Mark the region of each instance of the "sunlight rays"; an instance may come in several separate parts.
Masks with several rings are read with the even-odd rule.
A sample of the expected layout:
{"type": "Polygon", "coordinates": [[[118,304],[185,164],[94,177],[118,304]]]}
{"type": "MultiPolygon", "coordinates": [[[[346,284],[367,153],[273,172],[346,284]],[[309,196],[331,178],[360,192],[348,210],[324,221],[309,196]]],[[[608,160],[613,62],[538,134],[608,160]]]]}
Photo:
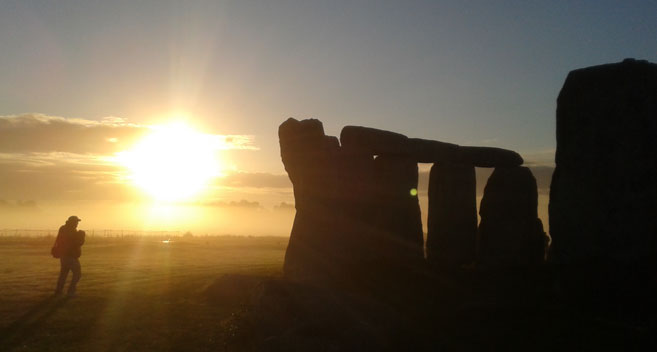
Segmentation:
{"type": "Polygon", "coordinates": [[[172,201],[187,200],[197,195],[207,188],[210,180],[221,175],[221,162],[218,155],[219,151],[222,147],[222,139],[217,136],[201,133],[180,122],[154,127],[152,133],[146,136],[130,150],[118,153],[118,161],[130,171],[130,180],[154,199],[160,201],[172,201]]]}

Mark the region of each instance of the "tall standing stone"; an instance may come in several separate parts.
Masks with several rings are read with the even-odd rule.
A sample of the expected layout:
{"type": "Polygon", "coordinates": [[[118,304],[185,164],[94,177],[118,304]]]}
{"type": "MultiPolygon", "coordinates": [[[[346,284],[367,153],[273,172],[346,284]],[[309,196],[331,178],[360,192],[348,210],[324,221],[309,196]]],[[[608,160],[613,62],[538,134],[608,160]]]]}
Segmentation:
{"type": "Polygon", "coordinates": [[[530,170],[526,167],[512,167],[510,168],[496,168],[489,178],[485,188],[480,208],[481,221],[479,226],[480,246],[480,265],[490,269],[511,269],[535,267],[544,261],[546,237],[541,220],[537,216],[538,193],[536,181],[530,170]]]}
{"type": "Polygon", "coordinates": [[[601,307],[619,307],[628,314],[650,314],[644,308],[622,309],[634,305],[654,305],[657,264],[657,124],[657,64],[628,59],[620,63],[597,66],[571,71],[567,78],[557,100],[557,137],[556,168],[552,179],[549,210],[551,235],[553,239],[550,260],[560,269],[561,283],[568,293],[582,302],[591,302],[601,307]]]}
{"type": "Polygon", "coordinates": [[[461,266],[471,264],[475,258],[475,241],[477,230],[476,197],[476,181],[474,165],[464,165],[439,163],[433,165],[430,172],[429,189],[429,206],[427,244],[427,259],[429,264],[435,267],[450,269],[457,269],[461,266]]]}
{"type": "Polygon", "coordinates": [[[423,233],[420,208],[417,195],[418,177],[418,167],[416,162],[408,157],[390,156],[379,156],[374,161],[376,177],[375,181],[377,185],[377,216],[375,222],[378,240],[372,244],[373,248],[382,245],[378,258],[379,262],[383,258],[390,258],[399,266],[417,265],[424,259],[423,242],[423,233]]]}
{"type": "Polygon", "coordinates": [[[370,264],[375,256],[371,247],[374,235],[373,226],[376,216],[377,203],[374,164],[374,160],[371,155],[359,152],[348,151],[342,148],[340,155],[338,169],[338,192],[333,213],[336,217],[334,225],[337,229],[336,239],[339,243],[339,254],[348,276],[354,279],[361,276],[366,276],[372,269],[370,264]]]}
{"type": "Polygon", "coordinates": [[[411,191],[417,189],[418,175],[417,162],[408,157],[408,137],[397,133],[359,126],[345,126],[342,131],[340,137],[343,164],[341,173],[340,194],[346,200],[340,210],[344,215],[342,220],[345,224],[346,241],[351,243],[348,247],[353,276],[360,275],[364,280],[381,281],[391,281],[393,275],[421,265],[423,258],[423,242],[421,217],[418,199],[411,191]]]}
{"type": "Polygon", "coordinates": [[[337,195],[337,167],[339,155],[339,146],[336,138],[325,136],[322,124],[319,120],[312,119],[300,121],[290,118],[278,127],[282,161],[294,187],[296,213],[285,258],[284,269],[285,275],[292,279],[303,281],[329,281],[340,275],[339,254],[343,252],[338,250],[339,240],[336,236],[340,233],[336,228],[335,199],[337,195]]]}

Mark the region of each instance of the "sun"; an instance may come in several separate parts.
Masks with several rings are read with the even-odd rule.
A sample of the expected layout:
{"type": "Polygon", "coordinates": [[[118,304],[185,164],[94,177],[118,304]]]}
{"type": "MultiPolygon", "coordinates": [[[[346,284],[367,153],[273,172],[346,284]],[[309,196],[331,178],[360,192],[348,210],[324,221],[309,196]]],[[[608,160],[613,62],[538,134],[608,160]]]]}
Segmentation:
{"type": "Polygon", "coordinates": [[[220,175],[220,161],[218,155],[218,141],[214,135],[205,134],[195,130],[186,124],[179,122],[153,127],[151,133],[147,135],[129,150],[119,153],[118,159],[130,172],[130,178],[133,183],[156,200],[163,201],[176,201],[192,199],[207,189],[211,180],[220,175]]]}

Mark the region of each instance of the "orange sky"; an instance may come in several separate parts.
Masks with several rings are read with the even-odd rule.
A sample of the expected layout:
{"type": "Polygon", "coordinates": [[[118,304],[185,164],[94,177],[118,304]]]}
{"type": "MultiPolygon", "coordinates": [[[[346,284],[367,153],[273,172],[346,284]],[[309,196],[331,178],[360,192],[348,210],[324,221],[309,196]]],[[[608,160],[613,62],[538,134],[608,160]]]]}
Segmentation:
{"type": "MultiPolygon", "coordinates": [[[[276,127],[288,117],[321,119],[328,135],[338,135],[344,125],[360,125],[394,131],[412,137],[432,139],[463,145],[494,146],[518,151],[535,173],[539,186],[539,214],[547,227],[547,195],[554,158],[556,97],[569,70],[621,60],[627,57],[657,61],[654,43],[655,4],[648,2],[548,2],[378,1],[183,1],[93,2],[24,0],[0,2],[0,78],[0,228],[56,228],[72,213],[83,218],[82,228],[189,230],[200,233],[289,234],[293,213],[292,188],[280,160],[276,127]],[[154,131],[181,121],[196,133],[153,135],[154,131]],[[195,187],[180,188],[182,180],[195,187]]],[[[426,181],[429,165],[420,165],[420,200],[426,210],[426,181]]],[[[490,171],[480,170],[478,177],[479,196],[490,171]]]]}
{"type": "MultiPolygon", "coordinates": [[[[0,228],[22,228],[45,229],[56,228],[68,215],[75,214],[84,219],[82,227],[89,229],[156,230],[189,231],[197,233],[256,235],[288,235],[294,214],[292,186],[285,172],[255,172],[247,171],[261,151],[257,140],[248,135],[217,135],[203,132],[181,118],[165,120],[163,125],[140,125],[116,118],[94,121],[33,114],[0,117],[0,178],[4,197],[0,202],[0,228]]],[[[547,220],[547,195],[552,170],[550,166],[533,165],[541,196],[539,210],[541,217],[547,220]]],[[[420,164],[419,195],[425,215],[427,207],[426,193],[430,164],[420,164]]],[[[478,169],[478,196],[482,194],[490,169],[478,169]]]]}

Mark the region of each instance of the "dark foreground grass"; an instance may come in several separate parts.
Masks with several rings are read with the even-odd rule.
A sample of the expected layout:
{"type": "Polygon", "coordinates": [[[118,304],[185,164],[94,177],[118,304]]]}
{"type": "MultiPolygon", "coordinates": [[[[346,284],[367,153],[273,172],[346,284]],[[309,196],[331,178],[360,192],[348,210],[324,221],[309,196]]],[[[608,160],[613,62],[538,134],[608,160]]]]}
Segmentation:
{"type": "Polygon", "coordinates": [[[225,343],[230,330],[225,323],[238,308],[241,300],[209,301],[203,293],[216,278],[228,273],[239,273],[272,277],[280,277],[287,238],[265,237],[209,237],[176,239],[164,244],[161,239],[144,237],[123,239],[89,238],[83,248],[82,265],[82,278],[78,286],[78,296],[70,299],[52,297],[59,268],[59,262],[48,254],[53,238],[0,238],[0,351],[192,351],[227,350],[225,343]]]}
{"type": "Polygon", "coordinates": [[[312,287],[280,279],[287,238],[208,237],[175,239],[167,244],[154,237],[120,239],[90,238],[83,248],[82,277],[76,299],[52,298],[59,267],[58,261],[48,255],[53,239],[0,238],[0,351],[456,351],[552,351],[563,350],[592,351],[657,350],[657,331],[655,325],[634,325],[611,320],[557,300],[552,293],[550,276],[540,272],[495,275],[464,273],[457,275],[419,272],[417,277],[386,272],[382,280],[363,280],[345,289],[312,287]]]}

